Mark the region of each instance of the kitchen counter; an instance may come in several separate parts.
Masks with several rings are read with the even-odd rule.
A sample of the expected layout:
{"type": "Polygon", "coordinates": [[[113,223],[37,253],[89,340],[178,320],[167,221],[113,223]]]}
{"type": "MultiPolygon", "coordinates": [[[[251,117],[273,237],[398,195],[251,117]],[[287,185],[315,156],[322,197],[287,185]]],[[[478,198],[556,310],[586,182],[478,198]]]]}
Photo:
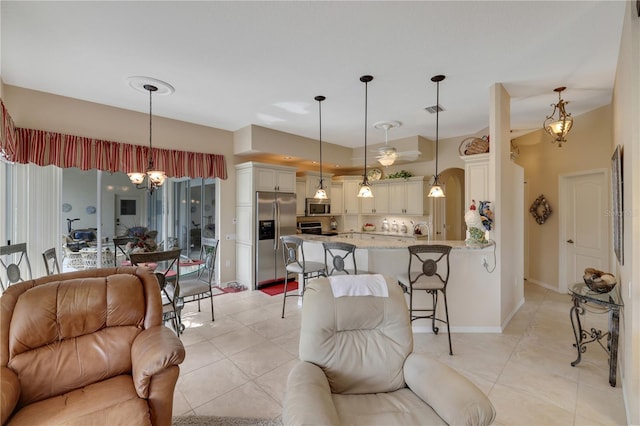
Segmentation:
{"type": "MultiPolygon", "coordinates": [[[[304,240],[303,246],[306,260],[324,262],[324,249],[321,243],[327,241],[351,243],[356,246],[355,254],[358,271],[382,274],[393,278],[407,272],[409,261],[408,246],[419,244],[440,244],[452,246],[450,261],[451,269],[447,292],[450,319],[452,332],[470,332],[493,333],[502,331],[500,304],[501,300],[499,274],[494,272],[496,259],[495,253],[496,247],[493,242],[480,246],[467,246],[464,241],[428,241],[424,239],[415,239],[406,234],[359,232],[346,232],[336,236],[327,236],[304,234],[296,235],[304,240]]],[[[415,320],[412,325],[415,332],[431,332],[431,325],[429,320],[415,320]]],[[[431,297],[425,292],[417,291],[414,296],[414,301],[423,306],[431,303],[431,297]]],[[[443,304],[438,303],[439,318],[445,313],[439,311],[443,304]]],[[[346,269],[353,269],[348,264],[346,269]]]]}
{"type": "Polygon", "coordinates": [[[319,243],[327,241],[340,242],[346,242],[354,245],[359,249],[402,249],[412,245],[420,244],[431,245],[447,245],[452,247],[452,250],[482,250],[493,246],[492,242],[479,246],[467,246],[465,242],[461,240],[449,241],[428,241],[425,236],[415,236],[421,238],[415,238],[410,235],[387,232],[385,233],[381,232],[377,233],[375,232],[351,232],[341,233],[336,236],[327,236],[307,234],[296,235],[310,243],[314,242],[319,243]]]}

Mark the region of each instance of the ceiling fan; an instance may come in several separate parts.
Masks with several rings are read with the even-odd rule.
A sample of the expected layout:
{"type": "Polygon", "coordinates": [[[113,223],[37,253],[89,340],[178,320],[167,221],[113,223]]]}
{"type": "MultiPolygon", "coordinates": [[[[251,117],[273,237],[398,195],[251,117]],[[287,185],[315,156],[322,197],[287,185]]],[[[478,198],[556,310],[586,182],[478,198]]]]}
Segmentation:
{"type": "Polygon", "coordinates": [[[382,121],[374,123],[374,127],[378,129],[383,129],[385,132],[385,145],[375,150],[377,154],[376,158],[380,164],[386,167],[392,165],[397,159],[410,157],[410,158],[414,159],[421,154],[419,151],[411,151],[399,152],[396,148],[389,145],[388,142],[388,130],[394,128],[401,126],[403,124],[398,121],[382,121]]]}

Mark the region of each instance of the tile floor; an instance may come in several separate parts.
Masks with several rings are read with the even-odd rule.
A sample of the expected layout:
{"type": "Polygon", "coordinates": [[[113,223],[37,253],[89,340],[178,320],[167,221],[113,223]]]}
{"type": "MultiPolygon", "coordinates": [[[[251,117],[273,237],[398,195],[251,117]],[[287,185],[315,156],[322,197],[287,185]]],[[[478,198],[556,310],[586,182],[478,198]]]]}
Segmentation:
{"type": "MultiPolygon", "coordinates": [[[[620,377],[616,388],[609,387],[607,356],[595,343],[589,345],[581,363],[576,368],[569,365],[577,356],[572,346],[573,334],[569,320],[570,297],[525,282],[525,303],[502,334],[452,334],[454,356],[448,356],[446,335],[415,334],[414,351],[428,353],[455,368],[475,383],[489,396],[497,411],[496,425],[625,425],[626,421],[620,377]]],[[[186,329],[182,337],[186,352],[174,398],[174,415],[206,415],[274,418],[281,414],[287,375],[297,359],[300,316],[300,309],[295,298],[288,298],[286,319],[281,319],[282,295],[269,296],[259,291],[220,295],[214,298],[216,321],[212,323],[207,305],[200,314],[195,303],[187,304],[183,316],[186,329]]],[[[595,315],[587,312],[586,325],[606,329],[606,315],[595,315]]]]}

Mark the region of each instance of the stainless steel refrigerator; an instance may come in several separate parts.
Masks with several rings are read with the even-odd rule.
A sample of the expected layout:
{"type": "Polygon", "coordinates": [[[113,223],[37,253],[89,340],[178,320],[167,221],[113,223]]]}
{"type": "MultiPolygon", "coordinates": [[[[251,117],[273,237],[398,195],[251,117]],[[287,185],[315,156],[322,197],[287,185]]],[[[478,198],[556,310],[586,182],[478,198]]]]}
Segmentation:
{"type": "Polygon", "coordinates": [[[285,274],[282,244],[279,236],[292,235],[296,233],[296,195],[292,193],[282,193],[258,191],[256,195],[256,218],[255,265],[255,289],[261,288],[284,280],[285,274]]]}

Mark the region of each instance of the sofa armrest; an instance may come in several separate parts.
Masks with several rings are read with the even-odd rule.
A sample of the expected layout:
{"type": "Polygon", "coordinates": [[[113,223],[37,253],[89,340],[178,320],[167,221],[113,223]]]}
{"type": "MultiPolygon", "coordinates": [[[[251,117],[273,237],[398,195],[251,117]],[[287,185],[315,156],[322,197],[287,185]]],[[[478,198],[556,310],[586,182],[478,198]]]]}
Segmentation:
{"type": "Polygon", "coordinates": [[[132,363],[132,374],[135,388],[140,398],[148,398],[150,378],[157,373],[171,366],[176,366],[183,362],[185,356],[185,352],[183,344],[173,331],[164,326],[155,326],[141,332],[136,338],[133,343],[131,351],[132,363]]]}
{"type": "Polygon", "coordinates": [[[404,377],[408,387],[417,395],[434,409],[441,418],[450,425],[490,425],[495,417],[495,409],[486,395],[474,384],[465,377],[450,367],[423,354],[411,353],[405,362],[404,367],[404,377]]]}
{"type": "Polygon", "coordinates": [[[17,375],[13,371],[4,366],[0,368],[0,385],[1,393],[0,400],[0,424],[4,424],[13,412],[20,397],[20,383],[17,375]]]}
{"type": "Polygon", "coordinates": [[[327,379],[322,369],[316,365],[305,361],[300,361],[291,371],[288,377],[286,391],[283,404],[283,425],[339,425],[339,418],[332,399],[331,390],[327,379]]]}

